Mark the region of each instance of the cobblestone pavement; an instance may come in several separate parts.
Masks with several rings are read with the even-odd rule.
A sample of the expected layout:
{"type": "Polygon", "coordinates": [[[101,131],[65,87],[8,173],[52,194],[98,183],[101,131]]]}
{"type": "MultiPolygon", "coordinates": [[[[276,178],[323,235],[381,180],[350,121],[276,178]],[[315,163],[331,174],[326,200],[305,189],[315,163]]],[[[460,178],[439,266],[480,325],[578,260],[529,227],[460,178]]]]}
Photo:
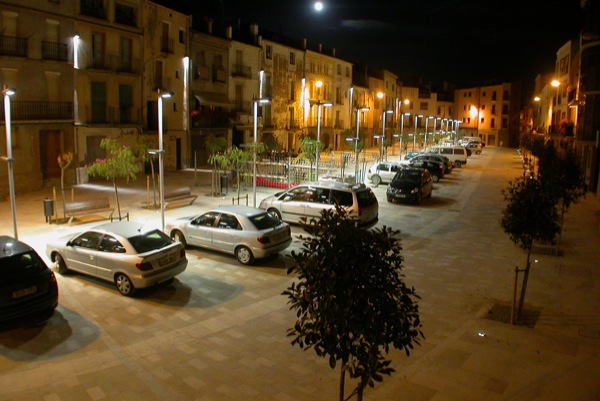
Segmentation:
{"type": "MultiPolygon", "coordinates": [[[[466,400],[581,401],[600,400],[600,202],[589,195],[566,214],[561,246],[564,256],[555,256],[541,248],[532,255],[534,261],[525,303],[530,325],[511,326],[501,320],[511,301],[515,266],[524,266],[525,253],[513,245],[498,224],[503,203],[500,190],[523,171],[515,149],[488,148],[434,186],[433,197],[419,206],[387,204],[384,186],[373,188],[380,202],[380,224],[400,229],[404,252],[406,281],[417,289],[426,338],[409,357],[395,350],[390,353],[396,373],[365,392],[364,400],[459,401],[466,400]]],[[[121,296],[112,285],[74,274],[59,276],[60,306],[46,326],[0,332],[0,401],[9,400],[245,400],[337,400],[339,371],[330,369],[326,360],[292,346],[284,333],[295,321],[281,293],[294,280],[285,273],[291,262],[284,254],[247,267],[239,265],[233,257],[193,248],[188,249],[189,267],[172,285],[146,290],[133,299],[121,296]]],[[[53,193],[50,189],[17,196],[17,217],[20,239],[33,245],[42,254],[48,238],[98,223],[86,220],[71,225],[45,223],[42,201],[53,193]]],[[[198,197],[194,205],[167,210],[166,219],[192,214],[218,204],[231,203],[232,191],[221,197],[211,196],[209,173],[188,171],[166,174],[166,189],[189,186],[198,197]]],[[[119,187],[124,210],[132,219],[160,225],[160,212],[142,207],[147,195],[144,179],[119,187]]],[[[108,196],[113,204],[113,188],[103,181],[77,186],[75,198],[108,196]]],[[[1,234],[12,235],[10,204],[0,201],[1,234]]],[[[257,188],[258,201],[277,190],[257,188]]],[[[297,239],[290,249],[300,247],[297,239]]]]}

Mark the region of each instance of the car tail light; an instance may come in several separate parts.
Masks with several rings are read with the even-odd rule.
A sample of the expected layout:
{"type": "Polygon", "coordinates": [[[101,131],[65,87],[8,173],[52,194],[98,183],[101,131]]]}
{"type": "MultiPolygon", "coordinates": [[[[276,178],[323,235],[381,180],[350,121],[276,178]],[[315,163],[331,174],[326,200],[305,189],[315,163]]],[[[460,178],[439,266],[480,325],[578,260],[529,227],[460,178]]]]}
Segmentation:
{"type": "Polygon", "coordinates": [[[141,271],[147,271],[152,270],[152,264],[149,262],[144,262],[142,263],[136,263],[136,268],[140,270],[141,271]]]}
{"type": "Polygon", "coordinates": [[[257,240],[259,243],[264,244],[269,244],[271,242],[269,237],[264,237],[264,236],[262,237],[258,237],[257,240]]]}

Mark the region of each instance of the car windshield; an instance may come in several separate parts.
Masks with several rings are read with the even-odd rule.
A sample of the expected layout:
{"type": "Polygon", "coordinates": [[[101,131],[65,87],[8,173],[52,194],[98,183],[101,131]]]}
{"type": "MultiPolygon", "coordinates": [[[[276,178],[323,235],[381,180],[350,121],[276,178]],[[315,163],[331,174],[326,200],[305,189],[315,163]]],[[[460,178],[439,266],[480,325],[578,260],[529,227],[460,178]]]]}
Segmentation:
{"type": "Polygon", "coordinates": [[[42,271],[47,267],[35,252],[27,252],[2,259],[0,271],[4,278],[8,278],[37,273],[42,271]]]}
{"type": "Polygon", "coordinates": [[[281,221],[278,219],[265,212],[265,213],[258,214],[253,216],[249,217],[249,219],[252,223],[258,230],[262,230],[276,227],[281,224],[281,221]]]}
{"type": "Polygon", "coordinates": [[[131,244],[138,254],[160,249],[169,245],[173,243],[173,242],[167,235],[162,232],[158,230],[155,230],[144,233],[128,238],[128,240],[131,244]]]}
{"type": "Polygon", "coordinates": [[[394,180],[405,180],[418,181],[420,178],[421,172],[417,170],[403,170],[399,172],[398,172],[394,178],[394,180]]]}

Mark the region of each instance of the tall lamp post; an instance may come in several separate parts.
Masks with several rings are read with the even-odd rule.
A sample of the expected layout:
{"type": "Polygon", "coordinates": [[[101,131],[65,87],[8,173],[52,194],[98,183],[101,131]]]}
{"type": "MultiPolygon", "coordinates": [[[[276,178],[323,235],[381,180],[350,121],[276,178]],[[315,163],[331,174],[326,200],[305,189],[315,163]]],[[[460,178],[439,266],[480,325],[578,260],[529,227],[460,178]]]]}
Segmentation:
{"type": "Polygon", "coordinates": [[[10,97],[16,93],[14,89],[4,86],[2,92],[4,98],[5,120],[7,155],[6,159],[8,168],[10,199],[11,204],[14,238],[18,241],[18,236],[16,218],[16,209],[15,194],[14,181],[13,164],[14,160],[12,154],[11,118],[10,97]]]}
{"type": "Polygon", "coordinates": [[[402,114],[401,115],[400,129],[399,140],[399,160],[402,160],[402,147],[404,132],[404,116],[410,116],[410,113],[404,113],[402,114]]]}
{"type": "Polygon", "coordinates": [[[253,145],[254,143],[253,150],[253,206],[256,207],[256,183],[257,173],[256,169],[257,157],[257,147],[258,125],[258,105],[268,104],[270,101],[270,99],[266,98],[253,99],[253,145]]]}
{"type": "Polygon", "coordinates": [[[366,107],[356,108],[356,138],[347,138],[347,141],[354,141],[355,161],[355,183],[359,182],[358,172],[359,170],[358,165],[359,167],[358,156],[359,156],[358,147],[360,127],[360,112],[366,112],[370,110],[370,108],[365,106],[366,107]]]}
{"type": "Polygon", "coordinates": [[[553,100],[552,107],[552,133],[557,133],[557,127],[558,123],[560,120],[560,116],[557,115],[558,111],[554,109],[558,109],[558,100],[560,81],[559,81],[555,79],[551,81],[551,86],[555,88],[555,96],[553,100]]]}
{"type": "Polygon", "coordinates": [[[413,142],[413,152],[417,151],[416,150],[416,140],[418,133],[418,118],[422,118],[424,116],[422,115],[415,115],[414,125],[413,142]]]}
{"type": "Polygon", "coordinates": [[[429,116],[427,117],[426,118],[425,132],[424,145],[424,150],[428,149],[427,148],[427,144],[428,126],[428,121],[431,119],[433,119],[435,124],[435,117],[431,116],[429,116]]]}
{"type": "Polygon", "coordinates": [[[380,140],[381,138],[380,155],[381,161],[383,161],[384,157],[384,144],[385,138],[386,118],[386,114],[393,114],[393,110],[384,110],[382,113],[382,134],[380,140]]]}
{"type": "Polygon", "coordinates": [[[159,146],[158,152],[159,158],[160,199],[161,211],[161,228],[163,232],[165,228],[165,215],[164,192],[164,152],[163,129],[163,99],[172,97],[173,93],[169,91],[163,91],[160,89],[158,89],[158,124],[159,146]]]}
{"type": "Polygon", "coordinates": [[[326,102],[318,101],[314,104],[317,106],[317,134],[316,159],[316,180],[319,181],[319,172],[320,152],[320,140],[321,118],[321,107],[332,107],[334,103],[330,102],[326,102]]]}

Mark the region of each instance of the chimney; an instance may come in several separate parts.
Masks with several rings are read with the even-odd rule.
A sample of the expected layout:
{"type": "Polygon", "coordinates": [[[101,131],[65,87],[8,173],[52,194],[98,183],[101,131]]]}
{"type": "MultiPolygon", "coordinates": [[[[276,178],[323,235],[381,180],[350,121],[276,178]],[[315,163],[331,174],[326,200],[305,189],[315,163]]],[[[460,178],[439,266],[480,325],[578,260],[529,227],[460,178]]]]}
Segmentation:
{"type": "Polygon", "coordinates": [[[322,45],[323,44],[319,43],[318,48],[319,53],[322,53],[322,45]]]}
{"type": "Polygon", "coordinates": [[[303,40],[303,50],[306,50],[307,48],[307,40],[305,37],[303,40]]]}
{"type": "Polygon", "coordinates": [[[334,57],[336,57],[336,50],[334,47],[332,50],[332,57],[336,58],[334,57]]]}
{"type": "Polygon", "coordinates": [[[232,26],[227,26],[226,29],[226,38],[228,39],[232,39],[232,26]]]}
{"type": "Polygon", "coordinates": [[[258,35],[258,31],[259,29],[258,24],[253,24],[255,23],[251,24],[250,25],[250,33],[252,36],[256,36],[258,35]]]}
{"type": "Polygon", "coordinates": [[[206,19],[207,33],[212,34],[212,32],[213,20],[209,18],[206,19]]]}

